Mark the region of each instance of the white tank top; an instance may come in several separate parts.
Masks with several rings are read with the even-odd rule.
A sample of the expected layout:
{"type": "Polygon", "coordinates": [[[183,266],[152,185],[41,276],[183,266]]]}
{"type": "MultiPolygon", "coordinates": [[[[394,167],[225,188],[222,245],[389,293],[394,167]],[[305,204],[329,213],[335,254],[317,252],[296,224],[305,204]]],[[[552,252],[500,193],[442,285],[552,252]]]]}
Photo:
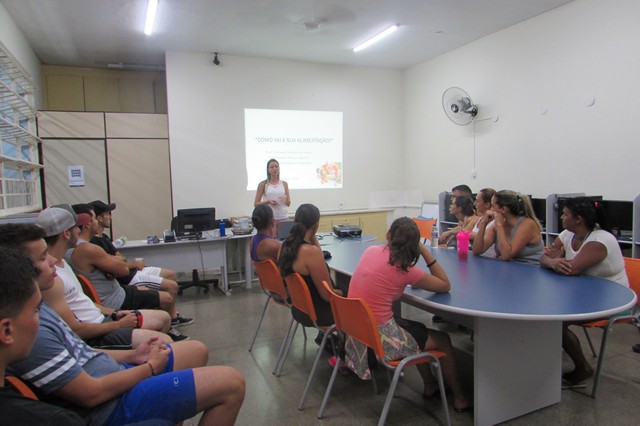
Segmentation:
{"type": "Polygon", "coordinates": [[[64,284],[64,297],[67,304],[79,321],[87,323],[96,324],[102,323],[104,316],[96,305],[85,295],[79,282],[72,269],[64,259],[63,262],[63,267],[56,266],[56,270],[58,275],[62,280],[64,284]]]}
{"type": "Polygon", "coordinates": [[[271,200],[275,200],[277,204],[269,206],[272,208],[275,220],[283,220],[288,218],[288,213],[287,206],[280,201],[280,197],[285,196],[285,191],[284,184],[281,179],[277,184],[273,185],[266,181],[264,194],[261,201],[271,200]]]}

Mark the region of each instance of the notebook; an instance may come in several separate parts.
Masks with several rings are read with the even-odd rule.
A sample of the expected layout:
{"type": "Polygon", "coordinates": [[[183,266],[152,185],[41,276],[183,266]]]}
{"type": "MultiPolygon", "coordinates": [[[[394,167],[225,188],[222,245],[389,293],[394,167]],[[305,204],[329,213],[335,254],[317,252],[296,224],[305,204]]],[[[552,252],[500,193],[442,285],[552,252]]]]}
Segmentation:
{"type": "Polygon", "coordinates": [[[277,239],[282,241],[283,240],[288,236],[290,232],[294,222],[293,220],[285,220],[283,221],[279,221],[278,224],[278,230],[277,239]]]}

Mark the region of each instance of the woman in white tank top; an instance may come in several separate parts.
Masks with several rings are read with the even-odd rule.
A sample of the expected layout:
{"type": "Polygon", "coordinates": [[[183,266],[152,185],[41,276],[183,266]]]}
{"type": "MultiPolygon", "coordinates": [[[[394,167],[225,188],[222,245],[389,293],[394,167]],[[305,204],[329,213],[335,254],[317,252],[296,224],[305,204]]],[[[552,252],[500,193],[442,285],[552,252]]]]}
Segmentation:
{"type": "Polygon", "coordinates": [[[288,212],[287,208],[291,205],[291,201],[287,182],[280,180],[280,170],[278,161],[274,159],[270,159],[267,164],[267,179],[261,182],[258,187],[254,203],[254,207],[263,204],[268,205],[272,208],[274,215],[274,219],[277,221],[288,219],[288,212]]]}

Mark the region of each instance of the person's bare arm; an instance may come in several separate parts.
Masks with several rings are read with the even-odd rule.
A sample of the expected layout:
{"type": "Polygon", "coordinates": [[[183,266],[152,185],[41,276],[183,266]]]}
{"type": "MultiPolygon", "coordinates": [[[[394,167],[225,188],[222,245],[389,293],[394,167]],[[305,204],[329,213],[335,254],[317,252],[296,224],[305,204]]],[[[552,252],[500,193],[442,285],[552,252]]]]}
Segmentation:
{"type": "MultiPolygon", "coordinates": [[[[55,395],[83,407],[90,408],[94,407],[121,395],[143,380],[152,376],[152,371],[157,374],[163,370],[166,365],[170,351],[166,346],[155,342],[146,356],[137,358],[130,356],[128,360],[132,360],[131,364],[140,364],[135,367],[109,374],[99,378],[93,378],[84,371],[62,387],[54,392],[55,395]]],[[[124,352],[136,352],[134,351],[120,351],[124,352]]],[[[136,351],[144,346],[142,345],[136,351]]]]}
{"type": "Polygon", "coordinates": [[[462,229],[463,231],[467,232],[471,232],[480,218],[480,217],[475,215],[470,217],[465,225],[462,229]]]}
{"type": "Polygon", "coordinates": [[[85,323],[78,320],[64,298],[64,285],[61,277],[55,277],[54,284],[50,289],[42,292],[43,298],[52,309],[57,312],[64,321],[78,336],[85,340],[96,338],[122,327],[135,327],[137,323],[137,318],[132,314],[132,318],[123,318],[123,322],[117,321],[97,324],[85,323]]]}
{"type": "Polygon", "coordinates": [[[488,226],[493,220],[493,216],[487,212],[487,214],[481,218],[478,222],[478,232],[473,240],[472,251],[474,255],[480,255],[486,251],[494,244],[495,240],[495,226],[488,226]]]}
{"type": "Polygon", "coordinates": [[[518,255],[522,251],[525,246],[536,239],[536,237],[541,238],[540,230],[536,223],[529,218],[525,218],[521,222],[510,242],[509,237],[506,233],[505,229],[497,226],[498,238],[498,242],[500,250],[501,258],[506,261],[510,260],[518,255]]]}
{"type": "Polygon", "coordinates": [[[571,268],[565,256],[564,246],[560,238],[556,238],[550,246],[544,248],[544,253],[540,259],[540,265],[544,268],[551,269],[560,274],[566,274],[566,271],[571,268]]]}
{"type": "Polygon", "coordinates": [[[257,254],[260,259],[270,259],[277,263],[277,259],[280,248],[282,243],[274,239],[269,238],[261,241],[257,249],[257,254]]]}
{"type": "Polygon", "coordinates": [[[414,288],[418,288],[439,293],[444,293],[449,291],[451,287],[449,279],[444,270],[431,253],[426,247],[420,244],[420,249],[421,255],[427,264],[427,265],[431,265],[429,268],[430,273],[425,273],[421,279],[413,285],[414,288]]]}
{"type": "Polygon", "coordinates": [[[269,205],[276,204],[276,200],[268,200],[262,201],[262,197],[264,196],[265,192],[265,186],[266,186],[264,181],[262,181],[259,185],[257,189],[256,194],[254,201],[254,207],[258,207],[256,206],[263,204],[269,205]]]}
{"type": "MultiPolygon", "coordinates": [[[[312,245],[303,245],[300,249],[299,257],[303,257],[305,259],[304,263],[309,274],[320,295],[325,301],[329,301],[329,297],[322,284],[323,279],[328,283],[332,283],[329,271],[321,249],[319,247],[312,245]]],[[[342,295],[339,289],[335,289],[336,294],[342,295]]]]}
{"type": "MultiPolygon", "coordinates": [[[[73,254],[75,260],[76,254],[82,257],[84,266],[89,265],[111,275],[118,277],[127,276],[129,273],[129,269],[126,263],[116,256],[109,255],[101,247],[91,244],[82,244],[76,248],[73,254]],[[77,250],[81,250],[81,252],[76,253],[77,250]]],[[[83,270],[88,270],[92,268],[80,268],[83,270]]]]}
{"type": "Polygon", "coordinates": [[[606,246],[602,243],[598,241],[589,241],[582,246],[579,252],[573,259],[569,260],[571,267],[568,275],[579,275],[584,273],[588,269],[605,260],[608,254],[606,246]]]}
{"type": "Polygon", "coordinates": [[[288,184],[287,183],[286,181],[282,181],[284,186],[285,194],[286,195],[282,196],[286,198],[284,200],[280,200],[288,207],[290,207],[291,203],[291,201],[288,184]]]}
{"type": "Polygon", "coordinates": [[[451,240],[451,238],[455,237],[462,227],[460,225],[456,225],[455,227],[449,229],[441,234],[438,240],[439,245],[440,244],[444,244],[449,243],[447,242],[451,240]]]}

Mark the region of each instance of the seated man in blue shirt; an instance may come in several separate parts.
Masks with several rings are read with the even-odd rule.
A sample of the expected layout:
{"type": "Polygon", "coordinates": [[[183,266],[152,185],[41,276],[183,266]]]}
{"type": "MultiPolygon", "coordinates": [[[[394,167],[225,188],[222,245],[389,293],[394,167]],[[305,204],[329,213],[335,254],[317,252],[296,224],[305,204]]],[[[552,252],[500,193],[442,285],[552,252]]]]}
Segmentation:
{"type": "Polygon", "coordinates": [[[15,250],[1,249],[0,254],[0,327],[1,331],[0,336],[0,418],[3,424],[80,425],[84,424],[76,413],[50,404],[25,397],[5,383],[5,369],[9,364],[27,357],[34,342],[38,329],[39,306],[42,299],[35,280],[37,273],[30,259],[22,253],[15,250]]]}
{"type": "MultiPolygon", "coordinates": [[[[134,350],[112,351],[98,351],[85,344],[45,302],[41,307],[38,335],[29,358],[11,365],[11,371],[36,387],[47,399],[75,410],[87,424],[119,425],[151,421],[154,425],[175,424],[202,412],[201,424],[233,424],[244,400],[245,386],[243,375],[231,367],[215,366],[205,367],[208,360],[208,348],[199,341],[178,342],[171,345],[160,344],[154,337],[134,350]]],[[[41,292],[51,287],[55,276],[55,259],[48,254],[43,230],[34,225],[28,235],[11,235],[0,225],[1,244],[19,249],[29,256],[40,271],[37,280],[41,292]]]]}

